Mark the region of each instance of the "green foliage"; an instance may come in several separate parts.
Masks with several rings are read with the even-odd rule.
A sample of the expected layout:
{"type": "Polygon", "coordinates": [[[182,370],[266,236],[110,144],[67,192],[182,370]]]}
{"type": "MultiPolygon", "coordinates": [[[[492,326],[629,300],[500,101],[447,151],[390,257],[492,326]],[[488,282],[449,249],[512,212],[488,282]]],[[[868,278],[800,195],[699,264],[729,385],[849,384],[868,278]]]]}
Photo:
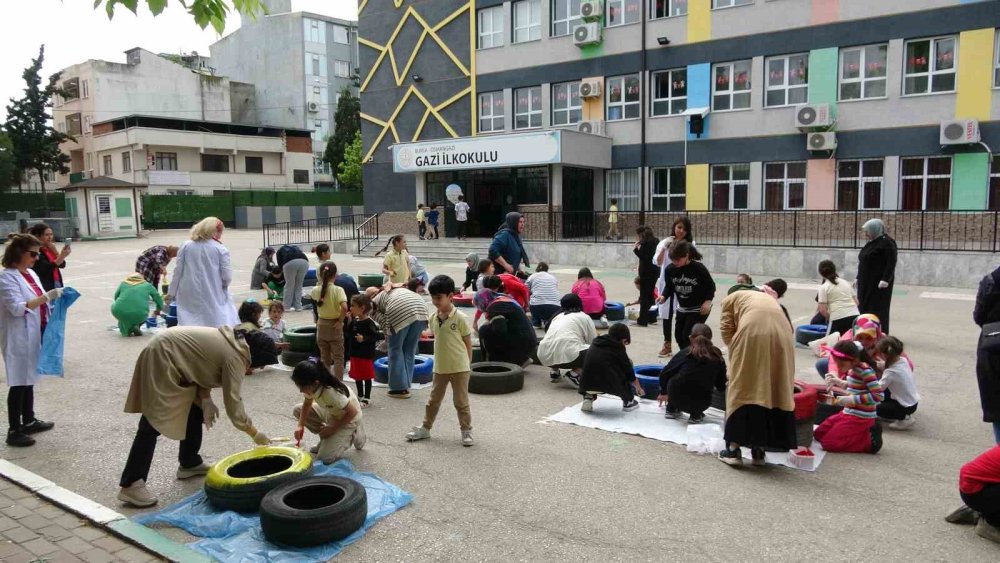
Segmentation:
{"type": "Polygon", "coordinates": [[[11,186],[17,183],[16,178],[16,173],[17,169],[15,161],[14,146],[8,135],[4,132],[0,130],[0,191],[8,190],[11,186]]]}
{"type": "Polygon", "coordinates": [[[362,143],[360,131],[355,133],[354,139],[345,152],[344,159],[340,164],[338,168],[338,179],[341,185],[347,189],[359,189],[363,186],[362,167],[362,143]]]}
{"type": "Polygon", "coordinates": [[[345,160],[345,152],[360,130],[360,101],[358,97],[354,96],[350,88],[343,88],[340,93],[340,97],[335,114],[335,128],[333,134],[327,143],[323,159],[330,164],[331,168],[335,173],[339,171],[341,162],[345,160]]]}
{"type": "MultiPolygon", "coordinates": [[[[194,19],[196,24],[204,29],[210,25],[220,34],[224,32],[226,19],[233,12],[240,13],[254,17],[259,14],[266,13],[266,8],[261,0],[177,0],[194,19]]],[[[95,10],[104,4],[109,19],[114,18],[115,8],[120,5],[136,14],[140,0],[99,0],[95,0],[94,5],[95,10]]],[[[157,17],[167,7],[169,0],[143,0],[152,14],[157,17]]]]}

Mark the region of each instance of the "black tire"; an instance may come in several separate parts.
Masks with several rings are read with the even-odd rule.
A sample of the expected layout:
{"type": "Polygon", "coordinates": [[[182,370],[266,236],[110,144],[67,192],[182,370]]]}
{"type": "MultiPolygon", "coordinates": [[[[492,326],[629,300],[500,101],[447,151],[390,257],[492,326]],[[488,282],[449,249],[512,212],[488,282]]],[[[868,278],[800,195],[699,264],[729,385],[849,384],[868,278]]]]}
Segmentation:
{"type": "Polygon", "coordinates": [[[469,392],[476,394],[504,394],[518,391],[523,388],[524,380],[524,372],[522,368],[514,364],[499,362],[479,362],[471,365],[471,372],[469,384],[469,392]]]}
{"type": "Polygon", "coordinates": [[[283,351],[280,356],[282,364],[291,367],[295,367],[299,362],[305,361],[314,356],[314,354],[310,353],[287,351],[283,351]]]}
{"type": "Polygon", "coordinates": [[[714,388],[713,388],[711,401],[710,406],[719,410],[724,411],[726,410],[726,390],[720,391],[714,388]]]}
{"type": "Polygon", "coordinates": [[[820,424],[829,417],[835,414],[842,412],[843,407],[836,406],[823,403],[817,403],[814,424],[818,425],[820,424]]]}
{"type": "Polygon", "coordinates": [[[366,520],[368,508],[366,491],[360,483],[347,478],[322,476],[304,479],[282,485],[266,494],[260,504],[260,521],[264,536],[272,543],[297,547],[309,547],[344,539],[360,528],[366,520]]]}
{"type": "Polygon", "coordinates": [[[481,347],[477,346],[473,346],[472,351],[472,363],[479,363],[485,361],[485,355],[481,347]]]}
{"type": "MultiPolygon", "coordinates": [[[[204,484],[204,488],[208,501],[215,507],[222,510],[231,510],[239,512],[255,512],[259,510],[263,497],[270,491],[278,486],[312,476],[313,472],[312,458],[307,454],[302,454],[309,458],[308,463],[302,462],[302,467],[290,472],[279,473],[253,482],[236,485],[217,486],[212,484],[211,471],[204,484]]],[[[269,456],[263,451],[260,456],[267,458],[281,456],[269,456]]]]}
{"type": "Polygon", "coordinates": [[[426,355],[434,355],[434,338],[426,339],[421,338],[418,342],[418,353],[426,355]]]}
{"type": "Polygon", "coordinates": [[[284,332],[284,340],[290,344],[290,351],[304,353],[318,353],[318,346],[316,340],[316,325],[308,325],[290,328],[284,332]]]}

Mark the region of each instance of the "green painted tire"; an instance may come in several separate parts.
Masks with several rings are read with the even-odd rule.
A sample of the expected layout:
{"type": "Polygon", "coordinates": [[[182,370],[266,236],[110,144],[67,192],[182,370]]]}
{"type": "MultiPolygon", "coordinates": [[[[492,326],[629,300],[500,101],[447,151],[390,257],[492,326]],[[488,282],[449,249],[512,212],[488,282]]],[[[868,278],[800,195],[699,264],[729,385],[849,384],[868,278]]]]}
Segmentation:
{"type": "Polygon", "coordinates": [[[384,275],[382,274],[361,274],[358,279],[359,287],[363,289],[370,287],[383,285],[384,275]]]}
{"type": "Polygon", "coordinates": [[[285,341],[290,344],[290,351],[304,353],[318,353],[318,346],[316,340],[316,325],[307,325],[303,326],[293,327],[285,331],[283,336],[285,341]]]}

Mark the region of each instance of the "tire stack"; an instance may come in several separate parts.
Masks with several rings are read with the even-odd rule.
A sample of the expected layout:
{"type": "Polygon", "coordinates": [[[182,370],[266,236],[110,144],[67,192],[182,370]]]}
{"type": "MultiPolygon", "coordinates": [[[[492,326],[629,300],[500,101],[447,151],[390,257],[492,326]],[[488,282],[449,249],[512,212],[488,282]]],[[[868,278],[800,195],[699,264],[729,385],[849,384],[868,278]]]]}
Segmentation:
{"type": "Polygon", "coordinates": [[[285,447],[261,447],[227,456],[211,467],[205,479],[204,488],[208,501],[215,507],[222,510],[233,510],[239,512],[255,512],[260,508],[262,500],[267,493],[280,485],[308,477],[313,474],[313,461],[311,456],[306,452],[297,448],[285,447]]]}
{"type": "Polygon", "coordinates": [[[309,325],[290,328],[284,332],[283,337],[284,341],[289,343],[289,349],[281,352],[281,363],[287,366],[294,366],[310,357],[319,357],[319,351],[316,339],[316,329],[315,325],[309,325]]]}

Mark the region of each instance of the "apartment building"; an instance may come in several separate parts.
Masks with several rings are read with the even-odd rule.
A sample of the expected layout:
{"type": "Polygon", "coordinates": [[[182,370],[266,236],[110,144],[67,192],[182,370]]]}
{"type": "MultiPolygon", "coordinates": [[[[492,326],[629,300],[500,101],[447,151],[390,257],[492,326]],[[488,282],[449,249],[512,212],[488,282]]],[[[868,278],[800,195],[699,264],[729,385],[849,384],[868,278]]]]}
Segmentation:
{"type": "Polygon", "coordinates": [[[239,80],[255,84],[259,120],[278,127],[304,128],[313,131],[314,171],[317,186],[334,185],[334,172],[322,161],[327,139],[334,131],[334,116],[341,91],[346,87],[356,91],[355,82],[358,71],[357,23],[306,12],[291,12],[291,0],[264,0],[269,12],[252,19],[244,18],[239,29],[210,46],[212,64],[220,73],[239,80]]]}
{"type": "Polygon", "coordinates": [[[416,1],[403,4],[373,0],[361,5],[359,31],[366,192],[369,210],[407,210],[417,202],[444,202],[449,185],[460,188],[473,207],[488,214],[482,234],[498,225],[497,217],[513,207],[577,211],[605,210],[613,197],[622,211],[905,209],[909,210],[1000,209],[1000,143],[1000,2],[993,0],[534,0],[416,1]]]}

